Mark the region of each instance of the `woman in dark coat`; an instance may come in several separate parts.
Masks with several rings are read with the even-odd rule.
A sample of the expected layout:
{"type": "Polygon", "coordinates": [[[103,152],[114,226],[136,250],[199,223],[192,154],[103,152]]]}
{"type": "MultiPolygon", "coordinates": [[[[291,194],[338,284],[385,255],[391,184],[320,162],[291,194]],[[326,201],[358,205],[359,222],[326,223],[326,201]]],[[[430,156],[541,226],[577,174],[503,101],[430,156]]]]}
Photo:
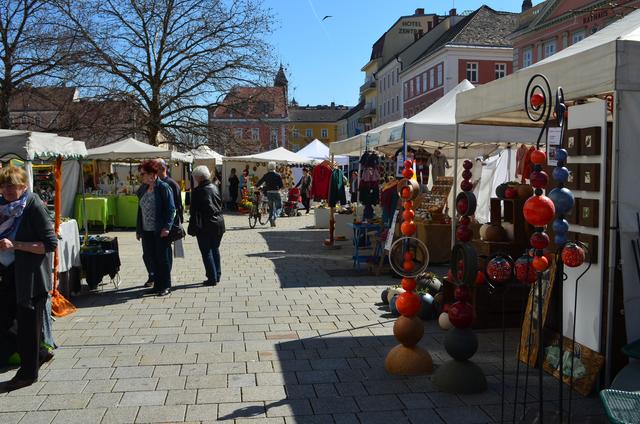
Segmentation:
{"type": "Polygon", "coordinates": [[[143,259],[149,273],[153,274],[154,284],[152,292],[161,297],[170,294],[172,258],[171,242],[168,238],[170,229],[177,224],[177,217],[175,204],[170,186],[158,178],[159,168],[158,162],[149,160],[140,164],[139,171],[143,184],[138,192],[140,198],[137,215],[136,234],[137,239],[142,241],[143,259]]]}
{"type": "Polygon", "coordinates": [[[52,274],[51,259],[48,254],[57,248],[57,240],[47,208],[37,196],[27,191],[28,180],[24,169],[15,167],[5,167],[0,170],[0,192],[3,196],[0,200],[0,268],[2,295],[0,300],[2,331],[6,330],[5,325],[15,317],[18,325],[17,345],[22,364],[14,377],[6,383],[4,389],[10,391],[31,385],[38,380],[38,373],[41,361],[40,354],[45,303],[49,292],[52,288],[52,274]]]}
{"type": "Polygon", "coordinates": [[[188,227],[188,234],[196,237],[204,265],[207,279],[203,285],[215,286],[221,280],[221,263],[219,249],[222,237],[225,231],[225,225],[222,213],[222,200],[217,186],[210,181],[211,175],[209,169],[205,166],[198,166],[193,170],[192,174],[197,186],[192,192],[190,208],[190,219],[188,227]]]}
{"type": "Polygon", "coordinates": [[[228,178],[229,184],[229,192],[231,199],[231,206],[233,210],[237,210],[237,202],[239,186],[239,180],[236,174],[236,169],[232,167],[230,177],[228,178]]]}

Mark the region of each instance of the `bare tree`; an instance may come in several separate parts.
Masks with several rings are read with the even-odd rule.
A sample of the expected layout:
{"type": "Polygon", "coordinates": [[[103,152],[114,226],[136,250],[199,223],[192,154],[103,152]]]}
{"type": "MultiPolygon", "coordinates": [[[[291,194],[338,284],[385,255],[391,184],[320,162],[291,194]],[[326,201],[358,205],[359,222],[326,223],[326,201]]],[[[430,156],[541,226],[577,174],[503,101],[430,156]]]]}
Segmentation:
{"type": "Polygon", "coordinates": [[[61,15],[50,0],[3,0],[0,4],[0,128],[11,128],[11,122],[9,106],[11,96],[22,86],[59,82],[68,77],[74,57],[77,53],[74,34],[58,28],[61,15]]]}
{"type": "Polygon", "coordinates": [[[168,136],[170,142],[180,142],[179,133],[187,133],[202,137],[207,135],[206,109],[235,85],[260,83],[273,73],[272,50],[265,38],[272,31],[273,19],[270,11],[263,8],[260,0],[82,0],[55,0],[68,17],[67,28],[80,33],[91,53],[84,56],[85,64],[102,79],[94,83],[96,90],[116,90],[130,94],[146,113],[146,129],[149,142],[157,146],[160,134],[168,136]]]}

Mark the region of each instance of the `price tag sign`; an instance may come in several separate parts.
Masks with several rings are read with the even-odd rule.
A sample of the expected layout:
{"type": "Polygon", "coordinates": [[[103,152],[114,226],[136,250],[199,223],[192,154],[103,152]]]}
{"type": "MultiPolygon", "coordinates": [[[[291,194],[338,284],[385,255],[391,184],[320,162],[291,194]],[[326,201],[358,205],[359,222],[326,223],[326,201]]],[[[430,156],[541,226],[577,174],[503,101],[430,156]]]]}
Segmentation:
{"type": "Polygon", "coordinates": [[[397,221],[397,218],[399,214],[399,210],[396,210],[393,217],[391,226],[390,226],[385,244],[385,251],[390,251],[391,247],[393,243],[393,238],[397,221]]]}
{"type": "Polygon", "coordinates": [[[550,166],[557,166],[557,150],[561,148],[561,141],[562,129],[559,127],[553,127],[548,129],[547,134],[547,164],[550,166]]]}

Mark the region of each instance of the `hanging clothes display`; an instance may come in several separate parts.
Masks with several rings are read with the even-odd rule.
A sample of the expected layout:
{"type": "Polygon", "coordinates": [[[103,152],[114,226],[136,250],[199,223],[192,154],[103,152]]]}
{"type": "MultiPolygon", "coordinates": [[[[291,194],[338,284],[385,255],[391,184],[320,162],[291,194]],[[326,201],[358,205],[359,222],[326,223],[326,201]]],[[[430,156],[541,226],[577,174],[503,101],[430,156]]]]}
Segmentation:
{"type": "Polygon", "coordinates": [[[525,144],[521,144],[519,148],[517,149],[516,154],[516,177],[523,175],[524,169],[525,158],[528,150],[528,148],[525,144]]]}
{"type": "Polygon", "coordinates": [[[531,160],[531,154],[537,149],[533,146],[531,146],[528,151],[527,151],[523,160],[523,167],[522,174],[521,183],[525,183],[525,180],[527,180],[532,172],[533,172],[533,168],[534,164],[531,160]]]}
{"type": "Polygon", "coordinates": [[[437,149],[429,159],[430,166],[431,164],[434,181],[439,177],[444,176],[446,171],[444,170],[451,167],[445,155],[441,151],[440,149],[437,149]]]}
{"type": "Polygon", "coordinates": [[[331,179],[332,171],[331,165],[328,161],[324,161],[314,167],[312,173],[312,179],[311,196],[315,201],[326,200],[329,198],[329,187],[331,179]]]}
{"type": "Polygon", "coordinates": [[[428,185],[429,181],[429,170],[430,172],[429,164],[429,160],[432,154],[422,148],[417,150],[415,155],[416,165],[416,176],[418,183],[424,185],[428,185]]]}
{"type": "Polygon", "coordinates": [[[343,171],[339,168],[337,168],[332,171],[330,181],[329,195],[328,198],[329,206],[333,208],[338,202],[342,205],[346,205],[346,190],[345,177],[343,171]]]}
{"type": "Polygon", "coordinates": [[[382,207],[382,221],[386,229],[390,227],[397,204],[399,197],[397,190],[398,179],[387,183],[382,187],[380,198],[380,203],[382,207]]]}

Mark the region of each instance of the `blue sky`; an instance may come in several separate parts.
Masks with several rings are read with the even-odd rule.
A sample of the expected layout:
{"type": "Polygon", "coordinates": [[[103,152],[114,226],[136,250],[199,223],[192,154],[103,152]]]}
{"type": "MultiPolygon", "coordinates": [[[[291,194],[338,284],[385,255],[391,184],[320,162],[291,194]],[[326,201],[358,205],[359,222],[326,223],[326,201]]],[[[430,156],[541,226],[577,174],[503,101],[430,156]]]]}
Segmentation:
{"type": "Polygon", "coordinates": [[[416,8],[425,8],[425,13],[447,14],[454,4],[459,13],[476,9],[484,3],[497,10],[520,12],[522,0],[464,0],[432,2],[421,0],[264,0],[264,6],[271,9],[278,20],[277,28],[271,40],[277,55],[286,67],[289,80],[289,93],[302,105],[328,104],[332,102],[352,106],[357,103],[359,86],[364,82],[364,74],[360,70],[369,59],[372,44],[401,16],[413,14],[416,8]],[[321,21],[325,15],[331,15],[331,18],[321,21]]]}

